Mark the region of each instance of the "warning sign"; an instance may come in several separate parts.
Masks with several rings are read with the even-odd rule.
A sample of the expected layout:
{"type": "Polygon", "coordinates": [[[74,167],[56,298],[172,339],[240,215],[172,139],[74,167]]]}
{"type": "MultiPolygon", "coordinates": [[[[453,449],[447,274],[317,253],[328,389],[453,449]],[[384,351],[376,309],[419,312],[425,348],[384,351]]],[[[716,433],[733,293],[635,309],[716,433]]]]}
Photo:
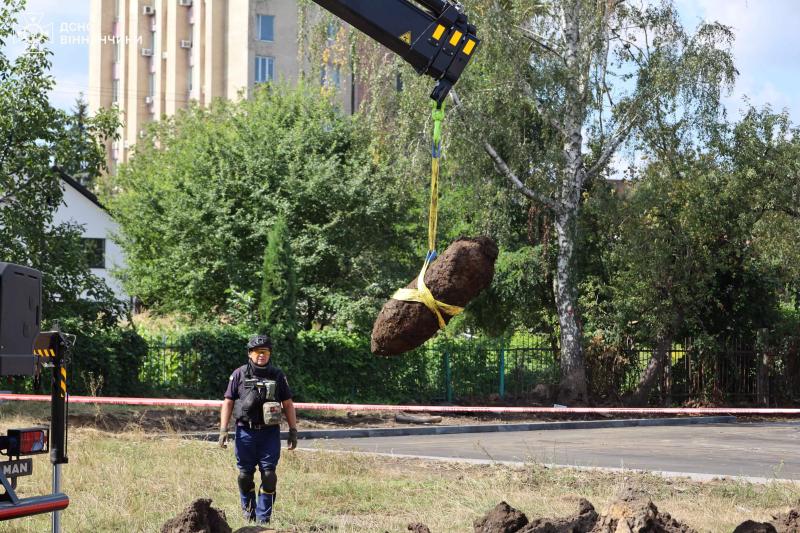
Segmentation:
{"type": "Polygon", "coordinates": [[[400,36],[400,40],[404,42],[408,45],[411,45],[412,37],[412,35],[410,31],[408,31],[400,36]]]}

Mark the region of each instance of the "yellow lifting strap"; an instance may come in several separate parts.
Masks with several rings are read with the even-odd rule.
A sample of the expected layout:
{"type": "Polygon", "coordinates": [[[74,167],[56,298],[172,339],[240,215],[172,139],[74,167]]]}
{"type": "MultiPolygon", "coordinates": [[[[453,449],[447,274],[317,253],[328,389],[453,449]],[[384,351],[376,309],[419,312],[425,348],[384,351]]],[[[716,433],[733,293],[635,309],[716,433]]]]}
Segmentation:
{"type": "Polygon", "coordinates": [[[397,300],[423,303],[437,317],[439,328],[443,329],[446,325],[443,314],[454,316],[464,311],[462,307],[446,304],[435,299],[431,292],[425,284],[424,279],[428,267],[436,256],[436,241],[438,221],[438,182],[440,166],[439,162],[441,155],[441,138],[442,122],[444,118],[444,104],[434,103],[433,113],[434,129],[432,148],[431,189],[429,212],[428,241],[428,252],[421,270],[417,278],[417,289],[400,288],[391,297],[397,300]]]}

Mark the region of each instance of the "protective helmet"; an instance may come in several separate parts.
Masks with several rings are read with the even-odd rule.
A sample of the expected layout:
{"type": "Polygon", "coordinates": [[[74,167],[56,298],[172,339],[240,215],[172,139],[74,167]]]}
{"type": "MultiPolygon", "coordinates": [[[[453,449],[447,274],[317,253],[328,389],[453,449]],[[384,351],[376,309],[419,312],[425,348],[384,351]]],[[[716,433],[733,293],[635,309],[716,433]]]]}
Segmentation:
{"type": "Polygon", "coordinates": [[[270,337],[265,334],[258,334],[251,337],[248,342],[247,347],[248,351],[258,348],[267,348],[272,349],[272,341],[270,337]]]}

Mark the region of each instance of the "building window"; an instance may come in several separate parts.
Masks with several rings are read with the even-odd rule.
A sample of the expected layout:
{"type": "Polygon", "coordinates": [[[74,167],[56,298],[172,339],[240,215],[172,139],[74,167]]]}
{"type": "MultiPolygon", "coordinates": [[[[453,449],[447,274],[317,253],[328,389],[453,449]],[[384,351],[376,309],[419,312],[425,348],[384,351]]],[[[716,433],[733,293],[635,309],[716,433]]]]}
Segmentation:
{"type": "Polygon", "coordinates": [[[112,103],[116,104],[119,100],[119,81],[118,79],[114,79],[113,81],[112,79],[112,103]]]}
{"type": "Polygon", "coordinates": [[[334,41],[338,35],[339,29],[339,25],[334,22],[329,22],[326,29],[327,37],[329,41],[334,41]]]}
{"type": "Polygon", "coordinates": [[[105,269],[105,239],[97,238],[85,238],[82,239],[86,252],[90,268],[101,269],[105,269]]]}
{"type": "Polygon", "coordinates": [[[341,84],[341,66],[329,64],[321,67],[320,78],[320,83],[323,87],[327,86],[339,89],[341,84]]]}
{"type": "Polygon", "coordinates": [[[154,73],[150,73],[148,79],[148,96],[153,97],[155,96],[155,75],[154,73]]]}
{"type": "Polygon", "coordinates": [[[257,24],[259,40],[261,41],[274,42],[274,16],[268,15],[257,15],[257,24]]]}
{"type": "Polygon", "coordinates": [[[189,93],[191,93],[193,89],[193,68],[190,64],[187,69],[187,89],[189,93]]]}
{"type": "Polygon", "coordinates": [[[274,57],[256,56],[255,61],[255,82],[260,83],[269,82],[274,80],[274,57]]]}

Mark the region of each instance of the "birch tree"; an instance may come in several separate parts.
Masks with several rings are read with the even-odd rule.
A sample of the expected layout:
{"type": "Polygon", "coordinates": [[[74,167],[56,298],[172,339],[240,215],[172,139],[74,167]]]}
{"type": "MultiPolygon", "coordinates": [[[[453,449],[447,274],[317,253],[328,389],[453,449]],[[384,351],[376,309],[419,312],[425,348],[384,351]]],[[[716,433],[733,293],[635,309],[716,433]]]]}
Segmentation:
{"type": "MultiPolygon", "coordinates": [[[[702,24],[691,34],[682,27],[673,2],[631,2],[623,0],[465,0],[465,8],[484,42],[452,93],[456,112],[449,112],[445,138],[445,167],[441,206],[447,216],[452,196],[459,200],[457,208],[471,229],[499,236],[505,223],[520,217],[489,211],[497,206],[524,212],[543,210],[552,224],[557,253],[552,267],[553,295],[560,330],[561,400],[586,401],[586,380],[582,347],[583,331],[578,305],[578,292],[581,276],[575,262],[581,253],[579,227],[584,192],[591,181],[607,178],[621,149],[640,147],[658,138],[667,144],[679,135],[693,136],[692,120],[718,118],[720,94],[731,85],[735,72],[729,51],[732,38],[730,28],[714,23],[702,24]],[[501,188],[517,196],[513,201],[499,200],[501,188]],[[472,200],[460,192],[452,195],[451,190],[475,192],[472,200]]],[[[424,99],[431,86],[429,78],[416,76],[399,58],[355,32],[347,34],[358,54],[353,65],[367,95],[362,108],[386,134],[374,142],[380,151],[394,152],[395,168],[409,175],[417,184],[424,184],[429,125],[424,99]]],[[[453,217],[440,216],[442,233],[449,233],[453,217]]]]}
{"type": "Polygon", "coordinates": [[[471,87],[463,89],[463,111],[471,125],[490,124],[481,130],[482,147],[500,174],[525,198],[546,208],[552,215],[558,250],[552,288],[560,324],[561,401],[586,401],[586,377],[582,344],[583,334],[578,302],[579,273],[575,266],[579,245],[578,224],[583,194],[589,181],[608,178],[615,155],[626,145],[635,147],[636,141],[647,140],[640,134],[658,120],[665,130],[698,116],[718,116],[720,94],[732,84],[735,72],[729,51],[732,38],[730,28],[717,24],[703,24],[692,34],[685,31],[671,2],[640,6],[621,0],[554,0],[550,2],[507,1],[484,2],[480,11],[488,25],[479,76],[484,84],[507,58],[525,63],[505,67],[505,74],[515,72],[515,79],[496,79],[492,82],[514,87],[506,102],[513,108],[533,108],[547,127],[553,140],[548,160],[541,160],[542,149],[527,155],[503,127],[495,129],[487,117],[477,121],[485,104],[477,103],[478,95],[467,96],[471,87]]]}

